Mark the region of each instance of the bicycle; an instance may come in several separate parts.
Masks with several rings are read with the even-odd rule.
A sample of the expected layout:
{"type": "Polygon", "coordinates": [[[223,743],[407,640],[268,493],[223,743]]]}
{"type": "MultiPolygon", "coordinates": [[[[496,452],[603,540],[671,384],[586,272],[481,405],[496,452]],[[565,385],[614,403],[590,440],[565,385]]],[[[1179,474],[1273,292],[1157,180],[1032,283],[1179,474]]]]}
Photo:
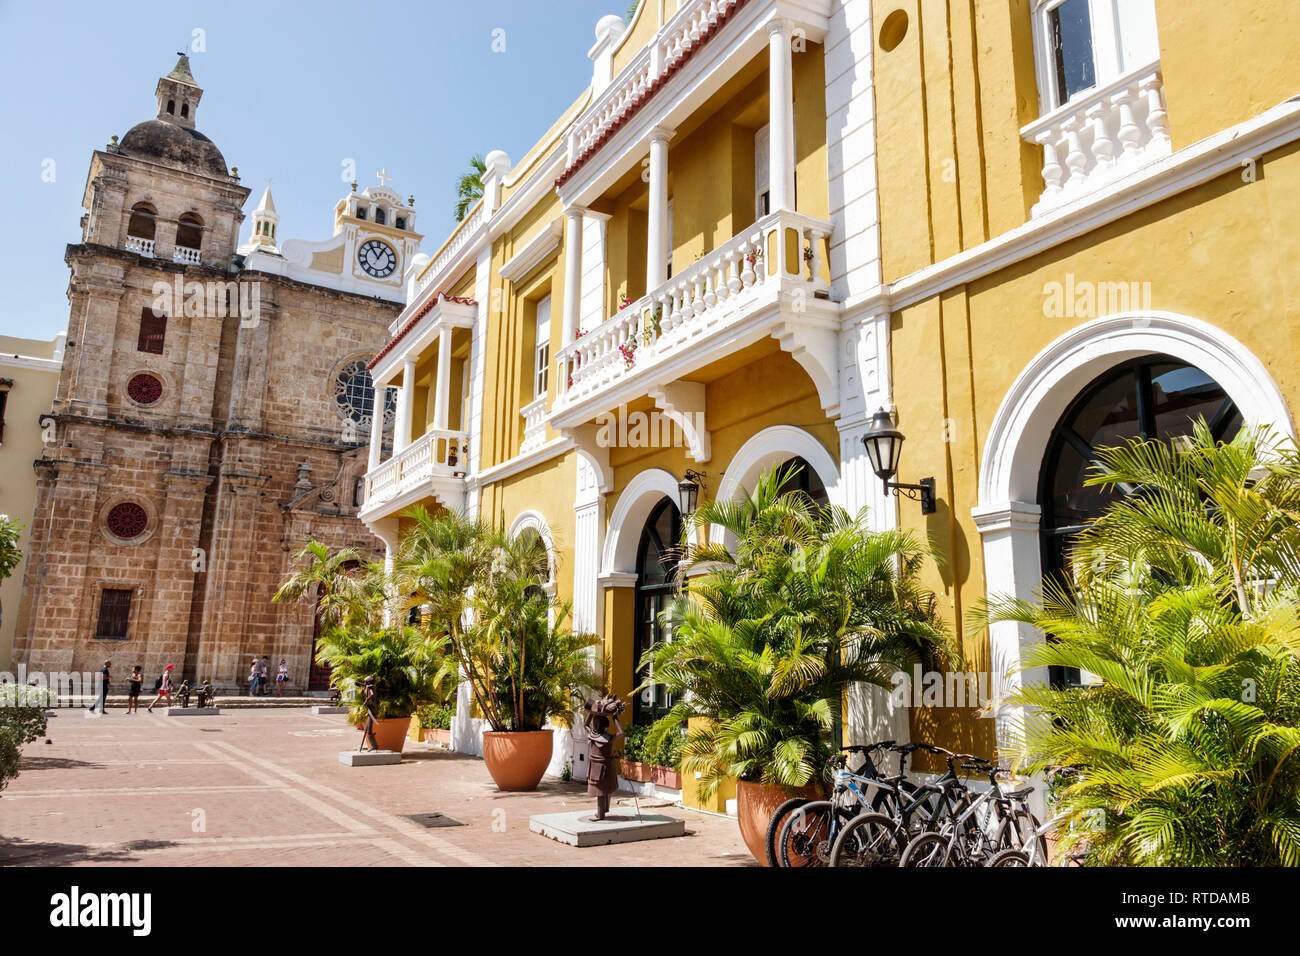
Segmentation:
{"type": "Polygon", "coordinates": [[[851,773],[841,765],[835,775],[833,791],[829,800],[812,801],[795,808],[783,823],[777,841],[781,866],[824,866],[829,864],[830,851],[843,827],[860,815],[881,815],[879,811],[886,811],[885,820],[902,813],[900,798],[907,799],[908,813],[916,812],[929,798],[929,793],[918,796],[918,787],[906,780],[906,761],[909,754],[926,745],[915,744],[897,745],[892,740],[871,745],[867,751],[887,748],[900,754],[899,774],[889,777],[851,773]],[[865,790],[874,791],[869,798],[865,790]]]}
{"type": "MultiPolygon", "coordinates": [[[[1034,790],[1032,786],[1004,792],[998,784],[997,776],[1011,774],[1010,770],[996,766],[981,758],[965,755],[967,759],[961,769],[988,773],[990,788],[972,799],[968,786],[962,785],[964,808],[955,818],[953,828],[947,833],[922,833],[909,842],[898,863],[903,867],[956,866],[987,865],[1000,850],[1024,848],[1022,824],[1029,822],[1031,835],[1038,830],[1038,822],[1029,811],[1025,798],[1034,790]]],[[[1042,853],[1047,851],[1041,836],[1030,837],[1036,848],[1042,842],[1042,853]]]]}

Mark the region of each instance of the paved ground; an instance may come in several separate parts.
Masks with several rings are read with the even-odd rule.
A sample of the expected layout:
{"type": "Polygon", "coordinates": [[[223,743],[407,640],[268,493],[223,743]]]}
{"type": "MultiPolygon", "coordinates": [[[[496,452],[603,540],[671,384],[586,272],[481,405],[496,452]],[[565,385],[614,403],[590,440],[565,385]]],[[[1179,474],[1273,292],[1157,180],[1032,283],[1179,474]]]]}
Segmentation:
{"type": "Polygon", "coordinates": [[[359,864],[680,866],[753,865],[733,820],[655,804],[655,811],[686,819],[686,837],[578,850],[529,832],[529,815],[591,807],[583,785],[546,780],[535,793],[498,792],[480,760],[409,742],[401,765],[352,769],[338,764],[338,751],[355,746],[359,734],[340,716],[318,716],[303,708],[231,710],[213,718],[178,718],[117,712],[90,720],[78,710],[64,709],[48,722],[52,746],[39,741],[26,746],[22,774],[0,794],[0,865],[271,865],[330,866],[359,864]],[[461,825],[426,828],[407,816],[438,813],[461,825]]]}

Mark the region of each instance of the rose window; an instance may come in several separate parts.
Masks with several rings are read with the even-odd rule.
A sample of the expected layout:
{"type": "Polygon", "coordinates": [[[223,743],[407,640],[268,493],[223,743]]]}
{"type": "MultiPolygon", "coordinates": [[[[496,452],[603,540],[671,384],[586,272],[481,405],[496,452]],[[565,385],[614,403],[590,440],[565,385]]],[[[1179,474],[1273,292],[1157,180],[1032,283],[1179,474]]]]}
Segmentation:
{"type": "Polygon", "coordinates": [[[135,402],[142,405],[151,405],[155,403],[161,398],[163,387],[161,382],[156,376],[142,372],[132,377],[127,384],[127,394],[135,402]]]}
{"type": "Polygon", "coordinates": [[[106,520],[107,528],[112,535],[122,540],[131,540],[143,534],[148,524],[148,515],[146,511],[140,504],[133,502],[126,502],[114,506],[109,512],[106,520]]]}

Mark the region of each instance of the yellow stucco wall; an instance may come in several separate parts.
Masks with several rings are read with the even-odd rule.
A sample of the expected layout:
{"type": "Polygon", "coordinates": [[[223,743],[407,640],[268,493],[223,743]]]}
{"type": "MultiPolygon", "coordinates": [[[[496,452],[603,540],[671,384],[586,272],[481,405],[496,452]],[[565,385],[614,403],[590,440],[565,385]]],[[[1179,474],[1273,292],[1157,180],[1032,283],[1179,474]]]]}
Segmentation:
{"type": "MultiPolygon", "coordinates": [[[[5,406],[3,439],[0,443],[0,512],[23,525],[19,543],[24,558],[0,585],[0,671],[9,669],[30,540],[36,484],[33,462],[40,458],[43,450],[41,416],[50,411],[58,380],[58,369],[28,368],[0,361],[0,379],[12,379],[5,406]]],[[[0,357],[8,359],[15,356],[49,359],[54,355],[55,342],[0,336],[0,357]]]]}

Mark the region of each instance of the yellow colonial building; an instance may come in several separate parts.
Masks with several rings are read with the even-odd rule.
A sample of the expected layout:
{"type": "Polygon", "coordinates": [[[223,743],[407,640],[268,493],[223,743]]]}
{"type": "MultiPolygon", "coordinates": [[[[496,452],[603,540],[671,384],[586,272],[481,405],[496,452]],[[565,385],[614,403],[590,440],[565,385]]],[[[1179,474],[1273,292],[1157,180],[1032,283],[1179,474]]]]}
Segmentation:
{"type": "MultiPolygon", "coordinates": [[[[631,19],[603,17],[591,45],[592,82],[522,159],[488,153],[483,197],[432,256],[416,256],[405,273],[407,301],[371,370],[376,386],[398,389],[392,456],[374,429],[361,517],[393,549],[404,509],[420,501],[536,530],[550,548],[556,597],[572,604],[574,627],[603,635],[616,693],[631,694],[640,652],[659,637],[656,616],[671,588],[662,551],[680,534],[679,483],[693,479],[706,497],[733,496],[771,466],[798,459],[810,494],[928,534],[945,559],[930,576],[971,670],[988,674],[996,697],[1033,634],[1009,626],[976,633],[964,621],[972,603],[990,593],[1034,594],[1043,571],[1059,567],[1062,537],[1103,504],[1080,486],[1092,446],[1132,434],[1175,436],[1199,413],[1224,435],[1241,422],[1266,422],[1291,434],[1297,308],[1287,300],[1300,259],[1300,157],[1300,63],[1285,50],[1300,11],[1291,0],[1262,0],[1246,9],[1203,0],[642,0],[631,19]],[[907,438],[896,482],[935,479],[935,508],[887,493],[861,442],[881,410],[907,438]]],[[[917,736],[993,750],[999,727],[972,708],[900,707],[878,694],[851,701],[847,737],[917,736]]],[[[560,730],[553,766],[583,776],[583,743],[560,730]]],[[[480,750],[466,698],[452,732],[457,750],[480,750]]],[[[667,703],[648,692],[635,695],[633,719],[648,719],[667,703]]],[[[701,806],[686,779],[683,802],[701,806]]],[[[723,809],[727,790],[703,806],[723,809]]]]}

